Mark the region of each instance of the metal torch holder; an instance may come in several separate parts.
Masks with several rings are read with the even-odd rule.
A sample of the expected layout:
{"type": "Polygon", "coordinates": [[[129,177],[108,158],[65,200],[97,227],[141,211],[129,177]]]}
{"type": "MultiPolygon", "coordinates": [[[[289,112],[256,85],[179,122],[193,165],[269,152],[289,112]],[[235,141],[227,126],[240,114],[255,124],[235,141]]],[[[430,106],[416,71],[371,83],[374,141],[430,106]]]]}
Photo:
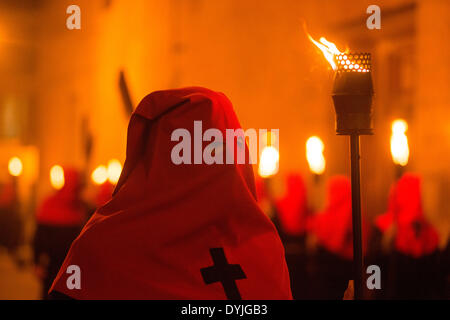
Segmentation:
{"type": "Polygon", "coordinates": [[[351,175],[352,209],[353,243],[354,281],[355,295],[355,299],[359,300],[363,298],[363,269],[364,263],[363,259],[362,238],[360,175],[360,135],[373,135],[372,114],[372,105],[373,87],[370,66],[370,54],[364,53],[362,54],[346,54],[345,57],[354,63],[358,63],[359,69],[349,69],[348,65],[344,63],[339,63],[343,58],[338,59],[338,69],[335,75],[333,91],[332,96],[334,103],[336,114],[336,129],[337,135],[350,135],[351,175]]]}

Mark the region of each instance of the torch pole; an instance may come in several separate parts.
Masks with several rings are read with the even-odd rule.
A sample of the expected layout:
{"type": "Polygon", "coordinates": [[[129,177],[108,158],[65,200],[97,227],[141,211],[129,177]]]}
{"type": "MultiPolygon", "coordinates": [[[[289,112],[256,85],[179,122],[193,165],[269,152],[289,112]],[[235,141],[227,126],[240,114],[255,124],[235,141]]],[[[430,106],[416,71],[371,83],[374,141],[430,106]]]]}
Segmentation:
{"type": "Polygon", "coordinates": [[[355,300],[361,300],[363,295],[363,261],[361,219],[361,203],[360,180],[360,138],[358,133],[353,133],[350,135],[351,167],[351,181],[352,203],[352,215],[353,237],[353,248],[354,270],[354,296],[355,300]]]}

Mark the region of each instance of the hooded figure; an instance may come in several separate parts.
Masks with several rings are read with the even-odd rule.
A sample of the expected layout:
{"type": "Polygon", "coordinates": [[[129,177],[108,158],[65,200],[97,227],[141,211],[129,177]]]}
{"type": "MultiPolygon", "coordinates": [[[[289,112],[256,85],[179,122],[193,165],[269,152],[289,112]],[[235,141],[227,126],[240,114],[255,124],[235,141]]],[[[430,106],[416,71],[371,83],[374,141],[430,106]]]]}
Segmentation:
{"type": "Polygon", "coordinates": [[[57,226],[72,226],[76,225],[79,226],[83,221],[85,213],[83,203],[80,198],[82,185],[80,173],[76,170],[71,168],[64,168],[64,183],[63,187],[43,202],[37,213],[37,221],[41,224],[57,226]]]}
{"type": "Polygon", "coordinates": [[[252,169],[250,164],[206,164],[197,157],[211,152],[218,158],[237,146],[248,151],[245,142],[235,140],[231,146],[223,143],[226,129],[241,129],[240,125],[229,100],[223,94],[202,88],[195,87],[182,89],[154,92],[143,99],[133,114],[129,124],[126,160],[112,200],[96,212],[73,243],[51,289],[76,299],[291,299],[289,278],[282,245],[273,225],[258,207],[252,169]],[[66,272],[71,264],[80,268],[80,287],[69,289],[67,284],[72,281],[71,275],[66,272]],[[176,165],[173,160],[179,156],[180,132],[183,132],[183,142],[190,147],[183,150],[183,158],[187,162],[176,165]],[[208,143],[202,143],[201,133],[194,129],[194,121],[200,121],[208,143]],[[204,131],[214,128],[214,143],[209,135],[204,131]],[[203,163],[193,165],[193,159],[203,163]]]}
{"type": "MultiPolygon", "coordinates": [[[[328,203],[324,212],[318,214],[312,222],[312,232],[316,235],[318,246],[316,253],[314,272],[314,293],[316,299],[341,299],[349,281],[352,277],[353,244],[351,186],[350,180],[344,176],[333,176],[328,182],[328,203]]],[[[365,246],[365,232],[363,232],[363,249],[365,246]]]]}
{"type": "Polygon", "coordinates": [[[304,235],[306,230],[307,218],[308,212],[306,187],[302,178],[299,174],[292,173],[287,176],[285,196],[277,201],[277,215],[280,231],[287,236],[299,237],[304,235]]]}
{"type": "Polygon", "coordinates": [[[391,189],[389,198],[388,211],[376,218],[374,236],[372,241],[377,248],[371,249],[373,258],[380,267],[386,271],[385,282],[381,285],[386,289],[379,294],[379,298],[398,299],[419,299],[436,298],[440,295],[439,283],[443,283],[439,267],[439,237],[437,232],[431,224],[425,219],[421,201],[421,182],[419,176],[406,172],[391,189]],[[382,249],[382,244],[388,240],[389,252],[382,249]]]}
{"type": "Polygon", "coordinates": [[[330,252],[346,260],[352,260],[353,256],[352,219],[351,185],[349,179],[343,176],[335,176],[330,179],[328,183],[328,203],[324,212],[318,214],[313,223],[313,230],[320,245],[330,252]]]}
{"type": "Polygon", "coordinates": [[[37,226],[34,238],[34,257],[37,268],[38,274],[43,280],[43,298],[48,298],[47,293],[53,280],[57,273],[67,253],[71,243],[76,237],[80,231],[86,215],[86,208],[80,197],[81,188],[82,184],[79,172],[70,168],[64,168],[64,186],[46,199],[43,202],[37,212],[37,226]]]}
{"type": "Polygon", "coordinates": [[[14,180],[10,183],[0,184],[0,248],[3,247],[12,253],[16,250],[23,241],[23,225],[18,208],[18,204],[16,190],[14,183],[14,180]]]}
{"type": "Polygon", "coordinates": [[[308,260],[306,256],[306,229],[308,214],[307,197],[306,186],[301,176],[296,173],[290,173],[286,179],[286,188],[285,195],[276,202],[276,214],[274,220],[286,250],[286,259],[290,273],[292,290],[294,299],[303,299],[308,298],[307,293],[307,284],[308,278],[306,264],[308,260]]]}
{"type": "Polygon", "coordinates": [[[381,232],[385,232],[392,227],[396,227],[396,233],[394,243],[395,249],[405,255],[417,258],[430,254],[438,249],[439,241],[439,235],[429,222],[425,219],[422,207],[421,198],[421,182],[418,176],[411,174],[405,174],[398,182],[395,188],[391,190],[391,193],[387,212],[377,217],[375,221],[376,226],[381,232]]]}

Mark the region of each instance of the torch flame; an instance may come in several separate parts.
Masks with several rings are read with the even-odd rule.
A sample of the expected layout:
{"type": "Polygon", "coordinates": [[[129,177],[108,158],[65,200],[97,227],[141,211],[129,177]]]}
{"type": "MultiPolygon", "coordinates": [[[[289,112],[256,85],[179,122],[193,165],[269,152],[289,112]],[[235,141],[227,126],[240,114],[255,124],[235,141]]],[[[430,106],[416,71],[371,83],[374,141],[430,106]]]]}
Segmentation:
{"type": "Polygon", "coordinates": [[[18,157],[13,157],[9,160],[8,165],[8,170],[11,175],[17,177],[21,175],[23,171],[23,165],[22,160],[18,157]]]}
{"type": "Polygon", "coordinates": [[[326,38],[322,37],[319,40],[319,42],[312,38],[312,36],[305,30],[306,34],[311,42],[320,49],[324,56],[331,66],[334,71],[338,70],[338,65],[345,70],[351,71],[362,72],[367,72],[369,71],[364,64],[360,63],[364,61],[360,56],[355,57],[351,54],[348,53],[348,50],[341,52],[334,43],[330,42],[326,38]]]}
{"type": "Polygon", "coordinates": [[[100,165],[92,172],[91,177],[92,181],[96,184],[99,185],[103,184],[108,178],[108,173],[107,169],[104,165],[100,165]]]}
{"type": "Polygon", "coordinates": [[[58,190],[62,188],[64,185],[65,184],[64,171],[62,167],[58,165],[55,165],[51,168],[50,173],[50,180],[52,187],[58,190]]]}
{"type": "Polygon", "coordinates": [[[391,144],[391,152],[392,158],[394,163],[404,167],[408,164],[409,154],[408,137],[407,139],[406,133],[408,126],[406,120],[398,119],[392,122],[392,133],[390,142],[391,144]]]}
{"type": "Polygon", "coordinates": [[[326,162],[323,154],[324,146],[323,142],[320,138],[316,136],[312,136],[307,140],[306,145],[306,155],[310,170],[315,174],[320,175],[325,171],[326,162]]]}
{"type": "Polygon", "coordinates": [[[275,147],[271,146],[266,146],[263,150],[260,157],[260,161],[258,171],[259,175],[263,178],[267,178],[274,175],[278,172],[279,166],[279,153],[277,149],[275,147]]]}
{"type": "Polygon", "coordinates": [[[119,160],[115,159],[111,159],[108,163],[107,170],[108,179],[112,184],[116,184],[118,181],[119,180],[122,169],[122,166],[119,160]]]}
{"type": "Polygon", "coordinates": [[[321,42],[318,42],[311,37],[311,35],[307,34],[308,37],[310,41],[318,47],[322,52],[327,61],[328,61],[333,69],[333,70],[337,70],[337,66],[335,62],[335,56],[341,54],[341,53],[334,43],[330,42],[323,37],[322,37],[318,40],[321,42]]]}

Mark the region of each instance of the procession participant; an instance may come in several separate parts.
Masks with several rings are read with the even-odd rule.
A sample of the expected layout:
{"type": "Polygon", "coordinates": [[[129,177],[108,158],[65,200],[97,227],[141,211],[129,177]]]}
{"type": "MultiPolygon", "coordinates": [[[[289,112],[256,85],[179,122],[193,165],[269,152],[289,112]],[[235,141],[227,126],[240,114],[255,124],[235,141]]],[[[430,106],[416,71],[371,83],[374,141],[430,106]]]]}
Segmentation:
{"type": "Polygon", "coordinates": [[[64,186],[46,199],[42,203],[37,212],[36,220],[37,224],[33,242],[34,252],[34,258],[36,266],[37,275],[42,279],[42,298],[48,299],[48,291],[69,249],[72,242],[76,237],[80,231],[86,215],[86,207],[81,198],[82,183],[80,174],[77,170],[70,168],[64,168],[64,186]]]}
{"type": "Polygon", "coordinates": [[[419,176],[409,173],[405,173],[391,190],[387,212],[377,217],[375,221],[375,231],[371,241],[379,247],[377,259],[374,263],[378,263],[385,275],[381,291],[377,298],[390,299],[428,299],[439,298],[440,286],[443,281],[439,266],[439,236],[434,227],[427,221],[422,207],[421,194],[421,180],[419,176]],[[383,244],[387,244],[387,250],[383,250],[383,244]]]}
{"type": "Polygon", "coordinates": [[[280,237],[285,247],[287,264],[290,272],[291,283],[291,287],[294,299],[300,299],[307,298],[307,283],[308,279],[307,272],[307,260],[306,244],[308,211],[306,187],[301,175],[294,173],[289,173],[286,178],[286,189],[285,193],[276,203],[276,214],[274,218],[274,222],[280,235],[280,237]]]}
{"type": "MultiPolygon", "coordinates": [[[[343,293],[347,287],[350,279],[352,279],[353,257],[352,205],[351,196],[351,184],[349,179],[344,176],[333,176],[328,182],[328,203],[324,211],[316,215],[312,221],[312,232],[315,236],[317,240],[317,249],[315,253],[313,283],[312,291],[314,299],[337,300],[342,299],[343,293]]],[[[363,249],[365,245],[365,237],[363,237],[363,249]]]]}
{"type": "MultiPolygon", "coordinates": [[[[173,162],[176,139],[172,133],[180,128],[195,136],[194,121],[201,121],[204,129],[214,129],[224,137],[227,128],[237,129],[241,127],[231,104],[224,94],[197,87],[154,92],[143,99],[133,114],[129,124],[126,161],[112,199],[95,213],[74,242],[50,290],[77,299],[291,299],[289,280],[282,244],[272,223],[258,207],[252,169],[249,163],[177,164],[173,162]]],[[[210,142],[216,147],[201,149],[215,158],[230,154],[230,147],[247,148],[246,144],[239,144],[236,138],[231,146],[219,141],[210,142]]],[[[195,157],[202,156],[193,148],[185,151],[191,151],[195,157]]]]}

